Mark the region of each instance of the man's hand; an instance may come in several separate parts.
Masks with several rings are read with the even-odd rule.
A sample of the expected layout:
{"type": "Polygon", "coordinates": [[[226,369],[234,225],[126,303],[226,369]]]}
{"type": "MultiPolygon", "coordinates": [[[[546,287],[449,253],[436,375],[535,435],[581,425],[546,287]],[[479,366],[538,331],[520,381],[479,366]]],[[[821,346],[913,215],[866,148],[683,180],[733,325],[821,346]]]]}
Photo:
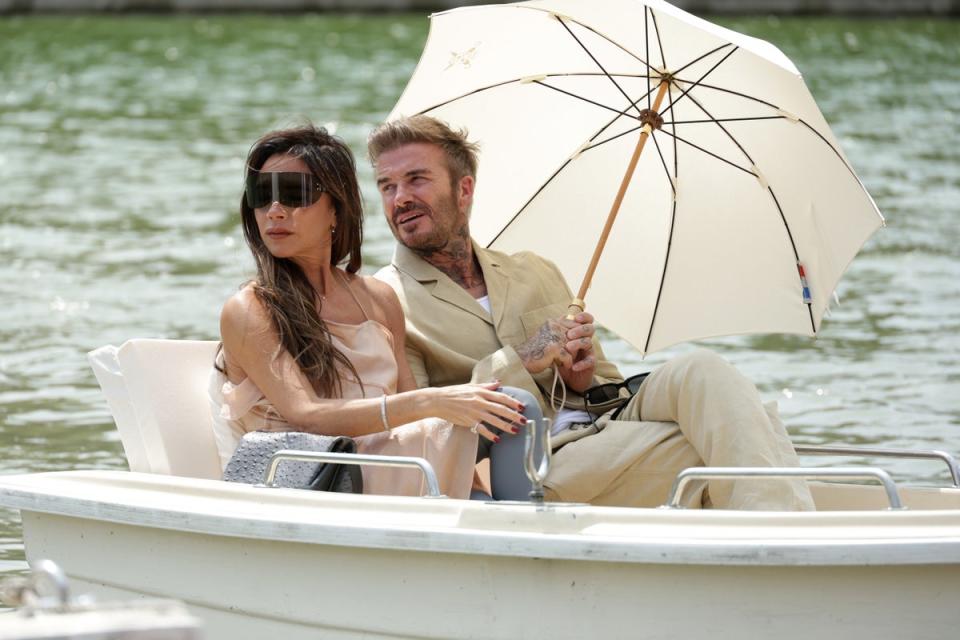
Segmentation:
{"type": "Polygon", "coordinates": [[[558,362],[559,372],[567,386],[577,392],[583,392],[592,385],[596,364],[596,359],[593,353],[594,317],[586,312],[581,312],[575,316],[572,321],[564,318],[563,322],[567,325],[565,349],[571,357],[568,365],[564,361],[558,362]]]}
{"type": "Polygon", "coordinates": [[[563,380],[571,389],[580,392],[588,388],[592,384],[596,361],[593,352],[592,337],[594,333],[593,316],[585,312],[580,312],[571,321],[563,317],[546,321],[532,338],[515,348],[528,373],[536,374],[556,364],[563,380]]]}
{"type": "Polygon", "coordinates": [[[571,367],[573,363],[573,357],[566,349],[567,338],[570,322],[562,319],[546,320],[536,334],[528,340],[514,348],[527,371],[532,374],[536,374],[550,367],[555,363],[564,363],[571,367]]]}

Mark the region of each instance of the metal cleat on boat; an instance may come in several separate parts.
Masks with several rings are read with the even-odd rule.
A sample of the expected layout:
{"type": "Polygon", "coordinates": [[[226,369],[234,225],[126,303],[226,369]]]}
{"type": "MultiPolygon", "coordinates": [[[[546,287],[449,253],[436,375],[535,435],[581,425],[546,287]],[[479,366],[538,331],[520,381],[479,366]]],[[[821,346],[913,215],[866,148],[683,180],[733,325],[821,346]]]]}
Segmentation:
{"type": "Polygon", "coordinates": [[[550,418],[543,418],[539,423],[532,420],[526,420],[527,429],[525,435],[524,466],[526,474],[533,486],[529,494],[530,500],[541,506],[544,502],[543,483],[548,475],[551,461],[550,430],[550,418]],[[538,465],[535,460],[536,445],[538,441],[542,444],[543,453],[538,465]]]}
{"type": "Polygon", "coordinates": [[[132,602],[98,602],[88,596],[71,598],[66,575],[56,563],[50,560],[34,561],[30,576],[9,578],[0,583],[0,600],[4,605],[16,608],[16,612],[0,614],[0,640],[201,640],[201,622],[190,614],[182,603],[172,600],[140,600],[132,602]]]}

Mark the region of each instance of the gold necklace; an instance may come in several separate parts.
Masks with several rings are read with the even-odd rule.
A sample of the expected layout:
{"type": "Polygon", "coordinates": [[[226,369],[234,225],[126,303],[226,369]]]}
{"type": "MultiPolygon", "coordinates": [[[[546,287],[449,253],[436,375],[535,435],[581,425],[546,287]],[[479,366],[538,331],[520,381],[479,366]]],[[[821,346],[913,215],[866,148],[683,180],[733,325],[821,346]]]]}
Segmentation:
{"type": "MultiPolygon", "coordinates": [[[[332,272],[334,275],[335,279],[339,279],[344,287],[348,287],[348,285],[339,271],[335,266],[332,272]]],[[[321,302],[325,302],[327,297],[326,293],[321,294],[318,290],[317,295],[321,302]]]]}

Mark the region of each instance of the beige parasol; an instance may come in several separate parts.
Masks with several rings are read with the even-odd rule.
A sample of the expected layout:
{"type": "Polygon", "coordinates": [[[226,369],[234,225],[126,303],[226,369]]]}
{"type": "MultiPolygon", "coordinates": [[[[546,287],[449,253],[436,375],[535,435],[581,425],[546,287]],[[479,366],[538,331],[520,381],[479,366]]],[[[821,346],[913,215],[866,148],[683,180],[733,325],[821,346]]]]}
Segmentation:
{"type": "Polygon", "coordinates": [[[884,220],[851,167],[794,65],[775,46],[704,21],[663,2],[631,0],[536,0],[531,2],[463,8],[434,15],[420,63],[390,118],[425,113],[469,130],[482,149],[471,227],[476,240],[501,251],[531,250],[555,262],[570,283],[581,283],[576,305],[586,299],[597,320],[645,353],[691,339],[730,334],[778,332],[815,335],[835,287],[852,258],[884,220]]]}

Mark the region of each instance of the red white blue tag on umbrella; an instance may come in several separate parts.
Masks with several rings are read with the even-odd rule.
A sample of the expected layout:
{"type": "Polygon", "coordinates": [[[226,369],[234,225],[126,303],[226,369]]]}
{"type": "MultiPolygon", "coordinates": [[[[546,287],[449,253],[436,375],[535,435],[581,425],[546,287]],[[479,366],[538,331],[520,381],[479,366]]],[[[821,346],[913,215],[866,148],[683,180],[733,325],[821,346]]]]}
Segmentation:
{"type": "Polygon", "coordinates": [[[806,304],[812,304],[812,297],[806,276],[804,266],[799,261],[797,265],[802,287],[803,302],[806,304]]]}

